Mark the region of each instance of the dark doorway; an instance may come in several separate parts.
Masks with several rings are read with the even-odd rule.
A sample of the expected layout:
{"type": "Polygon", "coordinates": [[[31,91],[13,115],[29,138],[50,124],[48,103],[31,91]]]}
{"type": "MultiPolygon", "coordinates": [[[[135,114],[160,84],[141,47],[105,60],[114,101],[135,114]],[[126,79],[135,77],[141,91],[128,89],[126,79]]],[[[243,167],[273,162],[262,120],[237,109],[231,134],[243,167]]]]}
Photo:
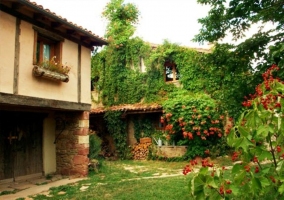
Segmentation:
{"type": "Polygon", "coordinates": [[[14,180],[18,177],[35,174],[42,173],[42,146],[43,120],[45,115],[41,113],[21,112],[17,112],[1,111],[0,109],[0,180],[8,179],[12,179],[14,180]]]}

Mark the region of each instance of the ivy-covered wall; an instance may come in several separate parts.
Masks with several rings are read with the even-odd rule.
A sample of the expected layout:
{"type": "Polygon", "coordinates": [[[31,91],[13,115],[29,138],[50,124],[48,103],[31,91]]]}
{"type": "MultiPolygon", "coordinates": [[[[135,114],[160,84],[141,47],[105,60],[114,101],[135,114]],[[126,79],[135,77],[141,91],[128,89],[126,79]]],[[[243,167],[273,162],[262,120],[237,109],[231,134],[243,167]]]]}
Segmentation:
{"type": "MultiPolygon", "coordinates": [[[[196,49],[182,46],[166,41],[161,45],[154,45],[146,42],[138,37],[134,37],[135,26],[138,21],[139,12],[136,6],[130,3],[124,4],[123,0],[111,0],[103,12],[103,16],[109,21],[105,35],[108,39],[109,45],[99,51],[95,52],[92,58],[92,84],[95,91],[99,94],[97,104],[100,103],[106,108],[116,105],[141,103],[145,104],[158,103],[168,109],[167,105],[173,105],[173,111],[177,111],[174,116],[175,121],[188,115],[192,116],[191,109],[183,109],[183,104],[184,100],[193,98],[192,102],[202,102],[202,97],[206,96],[207,103],[214,102],[214,108],[212,112],[219,116],[232,116],[236,118],[242,110],[241,103],[245,95],[252,91],[251,82],[253,72],[248,69],[249,60],[231,51],[231,45],[220,45],[216,44],[212,49],[208,50],[196,49]],[[171,82],[165,82],[165,63],[174,63],[180,74],[179,78],[180,88],[171,82]],[[142,66],[142,59],[146,67],[146,71],[141,70],[142,66]]],[[[108,130],[114,135],[120,150],[126,149],[125,124],[121,122],[120,114],[115,112],[107,112],[105,116],[107,122],[108,130]]],[[[186,133],[191,132],[187,135],[187,139],[197,138],[189,142],[199,146],[202,144],[208,143],[208,141],[199,137],[194,137],[192,129],[197,127],[192,124],[183,129],[187,131],[180,130],[175,132],[181,135],[169,138],[178,138],[182,140],[186,133]]],[[[221,123],[217,135],[209,138],[214,138],[213,146],[219,137],[225,135],[221,123]]],[[[207,128],[213,128],[207,124],[203,131],[207,131],[207,128]]],[[[142,122],[137,122],[136,128],[140,126],[142,122]]],[[[198,110],[202,113],[206,113],[206,110],[198,110]]],[[[200,109],[204,109],[208,106],[201,106],[200,109]]],[[[199,153],[205,149],[201,148],[199,153]]],[[[199,124],[198,119],[195,123],[199,124]]],[[[170,121],[167,122],[175,124],[170,121]]]]}

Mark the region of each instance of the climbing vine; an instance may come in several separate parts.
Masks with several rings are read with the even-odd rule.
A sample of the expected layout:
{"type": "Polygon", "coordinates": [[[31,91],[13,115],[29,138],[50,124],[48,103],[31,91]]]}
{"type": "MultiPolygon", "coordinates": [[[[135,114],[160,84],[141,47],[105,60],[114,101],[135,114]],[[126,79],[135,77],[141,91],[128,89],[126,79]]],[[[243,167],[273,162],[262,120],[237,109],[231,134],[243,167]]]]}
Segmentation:
{"type": "MultiPolygon", "coordinates": [[[[100,51],[97,51],[92,57],[92,85],[94,89],[99,95],[99,101],[106,107],[115,105],[139,103],[156,103],[164,105],[168,109],[167,105],[170,102],[186,101],[182,95],[174,95],[185,92],[195,94],[197,93],[206,96],[207,104],[214,102],[214,109],[210,112],[219,114],[227,112],[229,116],[236,118],[243,109],[239,103],[241,98],[249,94],[252,90],[252,78],[254,74],[253,69],[250,65],[250,60],[242,54],[238,54],[232,50],[232,46],[226,44],[222,45],[216,44],[211,50],[193,49],[185,47],[166,41],[161,45],[156,45],[145,42],[140,37],[134,37],[137,21],[138,23],[139,12],[136,6],[130,3],[125,4],[123,0],[112,0],[107,5],[102,15],[108,20],[108,23],[105,36],[110,44],[106,46],[100,51]],[[175,63],[177,70],[180,74],[179,79],[180,87],[165,81],[165,63],[175,63]]],[[[199,103],[203,101],[201,97],[192,94],[191,100],[199,103]]],[[[210,142],[214,144],[209,138],[205,141],[200,138],[200,141],[196,139],[195,144],[202,144],[210,142]]],[[[203,114],[207,112],[203,106],[198,109],[203,114]]],[[[184,112],[181,108],[176,112],[184,112]]],[[[213,138],[218,139],[218,133],[213,138]]],[[[191,102],[184,102],[186,106],[191,102]]],[[[142,129],[136,123],[138,129],[142,129]]],[[[116,116],[120,121],[120,116],[116,116]]],[[[119,122],[115,125],[119,126],[119,122]]]]}
{"type": "Polygon", "coordinates": [[[139,141],[140,138],[143,137],[151,137],[151,136],[155,130],[154,129],[153,125],[152,120],[148,118],[142,118],[144,119],[135,118],[137,119],[133,119],[134,127],[134,134],[135,138],[139,141]]]}
{"type": "Polygon", "coordinates": [[[121,114],[123,113],[116,111],[109,111],[105,113],[104,118],[107,124],[107,129],[114,139],[115,143],[116,151],[121,159],[125,159],[128,158],[128,152],[129,154],[127,143],[127,139],[126,122],[121,119],[121,114]]]}

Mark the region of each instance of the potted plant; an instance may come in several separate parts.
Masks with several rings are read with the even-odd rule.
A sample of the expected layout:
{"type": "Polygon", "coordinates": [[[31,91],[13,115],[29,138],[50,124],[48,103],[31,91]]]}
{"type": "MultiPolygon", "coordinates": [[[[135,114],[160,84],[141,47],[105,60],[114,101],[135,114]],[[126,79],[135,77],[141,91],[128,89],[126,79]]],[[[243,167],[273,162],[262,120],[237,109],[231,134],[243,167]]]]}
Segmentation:
{"type": "Polygon", "coordinates": [[[34,65],[33,71],[33,75],[37,77],[41,77],[50,79],[54,80],[58,80],[63,82],[67,82],[69,81],[69,77],[68,74],[70,71],[71,67],[65,64],[66,65],[56,62],[56,56],[55,56],[50,59],[52,60],[45,60],[41,63],[37,65],[34,65]]]}

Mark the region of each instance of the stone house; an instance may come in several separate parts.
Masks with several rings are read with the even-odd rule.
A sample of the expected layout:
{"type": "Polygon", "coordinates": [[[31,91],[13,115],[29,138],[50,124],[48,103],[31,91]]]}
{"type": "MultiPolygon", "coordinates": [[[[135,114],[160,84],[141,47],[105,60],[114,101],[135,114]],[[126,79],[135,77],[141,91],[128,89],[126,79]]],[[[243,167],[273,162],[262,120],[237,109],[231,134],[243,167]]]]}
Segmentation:
{"type": "Polygon", "coordinates": [[[91,108],[90,81],[91,67],[91,52],[94,46],[100,46],[108,44],[104,39],[83,28],[28,0],[0,0],[0,116],[0,182],[12,181],[55,173],[65,175],[73,175],[84,176],[88,174],[89,132],[89,112],[91,108]],[[41,68],[38,64],[56,58],[56,63],[66,63],[71,68],[68,75],[57,74],[41,68]]]}

